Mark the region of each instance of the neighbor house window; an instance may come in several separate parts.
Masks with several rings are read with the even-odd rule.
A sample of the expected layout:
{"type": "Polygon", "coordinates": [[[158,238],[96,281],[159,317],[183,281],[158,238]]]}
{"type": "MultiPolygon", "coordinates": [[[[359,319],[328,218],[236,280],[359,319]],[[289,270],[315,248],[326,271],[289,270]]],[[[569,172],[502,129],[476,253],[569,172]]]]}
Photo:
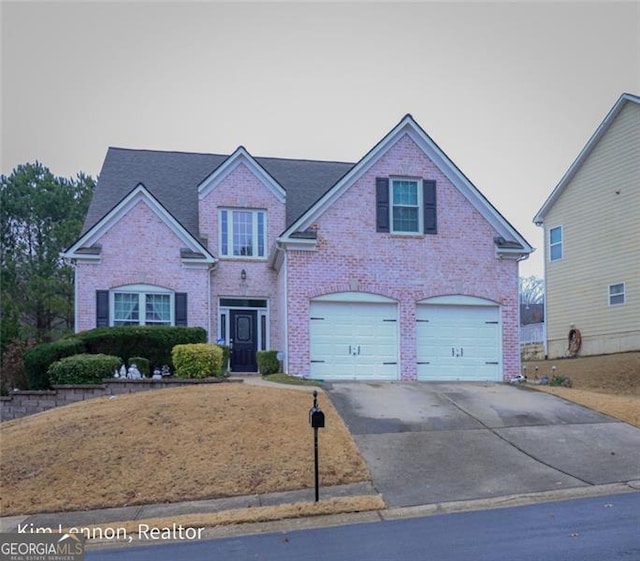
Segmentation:
{"type": "Polygon", "coordinates": [[[393,233],[411,233],[416,234],[422,232],[422,196],[421,181],[417,180],[397,179],[391,179],[391,224],[393,233]]]}
{"type": "Polygon", "coordinates": [[[117,290],[112,291],[112,322],[113,326],[132,325],[173,325],[173,293],[156,291],[152,286],[149,290],[141,289],[137,290],[133,288],[121,291],[117,290]]]}
{"type": "Polygon", "coordinates": [[[220,255],[224,257],[251,258],[264,258],[266,254],[266,212],[255,210],[240,210],[222,209],[220,213],[220,255]]]}
{"type": "Polygon", "coordinates": [[[612,306],[617,305],[621,305],[625,303],[625,283],[617,283],[609,285],[609,305],[612,306]]]}
{"type": "Polygon", "coordinates": [[[561,226],[560,226],[549,229],[549,251],[550,261],[554,261],[562,259],[563,255],[563,231],[561,226]]]}

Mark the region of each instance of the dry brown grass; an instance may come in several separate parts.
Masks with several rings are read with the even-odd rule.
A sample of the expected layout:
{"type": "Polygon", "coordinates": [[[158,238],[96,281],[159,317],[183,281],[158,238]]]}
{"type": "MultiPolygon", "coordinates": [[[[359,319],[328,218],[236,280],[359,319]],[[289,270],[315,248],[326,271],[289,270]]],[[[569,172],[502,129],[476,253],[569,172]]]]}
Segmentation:
{"type": "MultiPolygon", "coordinates": [[[[308,412],[313,400],[308,393],[288,389],[257,387],[241,384],[218,384],[125,395],[113,399],[101,398],[75,404],[0,425],[2,452],[0,459],[0,512],[4,515],[64,511],[267,493],[313,486],[313,433],[308,424],[308,412]]],[[[320,430],[320,475],[323,486],[370,480],[368,470],[343,422],[327,398],[320,394],[320,405],[326,414],[327,428],[320,430]]]]}
{"type": "Polygon", "coordinates": [[[217,513],[180,515],[169,518],[154,518],[131,521],[111,522],[107,524],[91,525],[81,527],[89,529],[91,535],[100,535],[92,529],[108,530],[113,528],[124,529],[128,535],[138,533],[140,525],[145,525],[152,528],[172,527],[173,524],[187,528],[202,528],[223,526],[248,523],[256,523],[313,516],[380,510],[386,508],[384,501],[380,495],[366,495],[362,496],[333,498],[314,503],[296,503],[273,506],[257,507],[229,510],[217,513]]]}
{"type": "Polygon", "coordinates": [[[534,386],[537,388],[604,413],[640,428],[640,352],[625,353],[567,359],[526,362],[529,380],[533,381],[535,377],[535,367],[538,366],[538,376],[547,375],[551,378],[553,374],[552,366],[556,367],[555,374],[571,378],[572,388],[541,386],[534,386]]]}

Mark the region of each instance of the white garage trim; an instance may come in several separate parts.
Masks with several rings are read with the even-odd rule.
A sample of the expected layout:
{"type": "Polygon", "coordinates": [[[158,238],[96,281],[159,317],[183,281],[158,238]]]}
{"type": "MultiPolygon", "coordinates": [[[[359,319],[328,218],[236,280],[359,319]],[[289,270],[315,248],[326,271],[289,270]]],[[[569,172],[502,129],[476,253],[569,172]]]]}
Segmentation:
{"type": "Polygon", "coordinates": [[[445,296],[438,296],[425,299],[418,302],[418,304],[432,304],[455,305],[488,306],[497,306],[498,304],[493,301],[478,297],[462,295],[447,295],[445,296]]]}
{"type": "Polygon", "coordinates": [[[310,374],[312,378],[338,380],[397,380],[399,375],[398,332],[398,307],[396,302],[390,299],[373,295],[362,295],[366,297],[374,297],[373,301],[358,298],[349,300],[350,296],[363,293],[343,293],[312,300],[310,304],[309,329],[310,351],[310,374]]]}
{"type": "Polygon", "coordinates": [[[455,296],[434,298],[418,304],[416,308],[417,374],[419,380],[430,381],[456,380],[479,381],[501,381],[503,377],[502,360],[502,331],[500,307],[496,303],[472,297],[455,296]]]}
{"type": "Polygon", "coordinates": [[[312,302],[351,302],[355,303],[359,302],[380,303],[396,303],[396,301],[390,298],[380,295],[362,292],[343,292],[339,293],[334,293],[321,296],[312,299],[312,302]]]}

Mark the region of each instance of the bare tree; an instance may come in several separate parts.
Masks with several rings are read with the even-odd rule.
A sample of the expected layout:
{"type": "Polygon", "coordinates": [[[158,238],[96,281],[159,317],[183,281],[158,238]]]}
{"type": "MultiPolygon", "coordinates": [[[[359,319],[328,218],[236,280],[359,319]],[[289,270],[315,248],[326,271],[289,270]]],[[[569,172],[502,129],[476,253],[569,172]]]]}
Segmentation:
{"type": "Polygon", "coordinates": [[[544,302],[544,280],[534,275],[527,277],[520,277],[519,282],[519,293],[520,303],[525,305],[540,304],[544,302]]]}

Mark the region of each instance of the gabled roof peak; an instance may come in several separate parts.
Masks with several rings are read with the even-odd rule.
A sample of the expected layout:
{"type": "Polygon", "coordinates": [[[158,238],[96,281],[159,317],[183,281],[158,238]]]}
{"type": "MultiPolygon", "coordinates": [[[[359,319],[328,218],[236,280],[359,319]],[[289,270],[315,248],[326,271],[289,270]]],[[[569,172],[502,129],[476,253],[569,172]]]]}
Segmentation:
{"type": "Polygon", "coordinates": [[[560,196],[568,184],[573,178],[584,162],[610,127],[627,102],[634,103],[640,105],[640,97],[629,93],[622,93],[614,104],[574,161],[533,218],[533,222],[539,226],[543,225],[545,216],[560,196]]]}

